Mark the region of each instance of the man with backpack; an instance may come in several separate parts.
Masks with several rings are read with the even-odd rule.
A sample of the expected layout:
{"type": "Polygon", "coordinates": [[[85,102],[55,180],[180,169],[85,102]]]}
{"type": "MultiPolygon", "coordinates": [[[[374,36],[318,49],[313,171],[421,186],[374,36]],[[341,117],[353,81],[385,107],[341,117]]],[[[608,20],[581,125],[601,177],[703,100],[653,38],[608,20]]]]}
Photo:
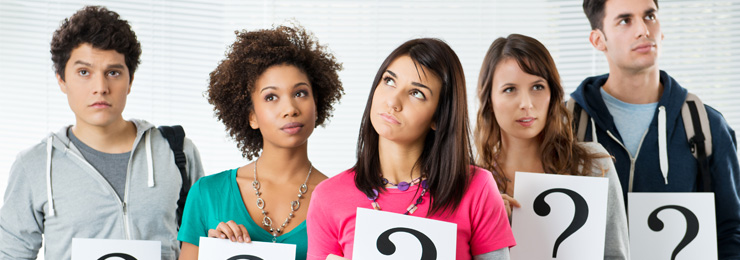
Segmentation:
{"type": "Polygon", "coordinates": [[[0,259],[35,259],[44,239],[46,259],[70,259],[72,238],[92,238],[161,241],[162,259],[177,259],[180,245],[176,240],[178,228],[178,212],[183,206],[188,187],[204,174],[197,149],[189,139],[185,138],[181,127],[165,127],[161,131],[144,120],[124,120],[122,114],[141,55],[141,47],[130,25],[117,14],[102,7],[87,6],[64,21],[54,34],[51,44],[51,53],[59,88],[65,93],[76,120],[75,124],[50,134],[39,143],[19,154],[11,169],[3,207],[0,211],[0,259]]]}
{"type": "Polygon", "coordinates": [[[657,61],[663,37],[658,17],[658,0],[584,0],[583,7],[592,28],[589,39],[593,46],[604,53],[609,65],[609,74],[586,78],[572,95],[568,105],[573,111],[576,133],[580,141],[598,141],[615,157],[615,165],[621,181],[626,202],[628,192],[681,192],[706,191],[715,193],[717,233],[720,259],[740,259],[740,199],[739,195],[740,179],[735,134],[718,111],[702,104],[700,100],[683,88],[666,72],[659,70],[657,61]]]}

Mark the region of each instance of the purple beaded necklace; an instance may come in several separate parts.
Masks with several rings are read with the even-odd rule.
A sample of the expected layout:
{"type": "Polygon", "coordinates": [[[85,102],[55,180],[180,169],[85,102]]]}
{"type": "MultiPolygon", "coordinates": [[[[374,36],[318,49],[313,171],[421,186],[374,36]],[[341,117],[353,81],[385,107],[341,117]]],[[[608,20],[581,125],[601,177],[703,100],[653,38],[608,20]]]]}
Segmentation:
{"type": "MultiPolygon", "coordinates": [[[[428,185],[426,180],[421,180],[421,176],[420,178],[415,179],[410,182],[401,182],[397,185],[390,182],[385,178],[383,178],[383,184],[390,184],[398,187],[399,190],[404,191],[408,190],[409,187],[415,184],[420,182],[420,184],[423,189],[419,197],[415,201],[414,203],[410,204],[406,211],[403,215],[409,215],[414,213],[417,209],[419,204],[423,203],[423,197],[428,189],[428,185]],[[401,185],[403,185],[403,189],[401,185]]],[[[379,193],[377,189],[373,189],[374,194],[371,198],[369,195],[367,198],[372,201],[371,204],[374,210],[382,210],[377,200],[379,196],[379,193]]]]}
{"type": "Polygon", "coordinates": [[[395,184],[389,181],[388,179],[384,178],[383,179],[383,184],[385,185],[389,184],[393,186],[396,186],[400,191],[404,191],[408,190],[409,187],[418,183],[421,181],[421,177],[417,177],[419,178],[414,179],[409,182],[407,182],[403,181],[397,184],[395,184]]]}

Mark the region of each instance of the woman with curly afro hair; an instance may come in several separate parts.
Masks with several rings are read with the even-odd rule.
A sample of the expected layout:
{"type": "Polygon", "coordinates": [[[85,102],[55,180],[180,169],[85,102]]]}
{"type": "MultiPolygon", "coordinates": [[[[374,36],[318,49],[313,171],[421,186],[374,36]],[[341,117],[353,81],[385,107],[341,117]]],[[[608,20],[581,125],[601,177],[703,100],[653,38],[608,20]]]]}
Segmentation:
{"type": "Polygon", "coordinates": [[[297,245],[295,259],[305,259],[307,248],[306,218],[308,205],[315,186],[327,178],[310,164],[307,154],[307,140],[316,126],[321,125],[332,115],[333,106],[344,92],[337,73],[343,67],[325,46],[320,45],[314,35],[297,25],[262,30],[237,32],[237,38],[225,58],[211,74],[207,97],[214,106],[215,115],[222,121],[247,160],[257,159],[246,165],[202,178],[190,189],[178,238],[182,243],[181,259],[197,259],[200,236],[218,237],[240,242],[267,241],[297,245]]]}

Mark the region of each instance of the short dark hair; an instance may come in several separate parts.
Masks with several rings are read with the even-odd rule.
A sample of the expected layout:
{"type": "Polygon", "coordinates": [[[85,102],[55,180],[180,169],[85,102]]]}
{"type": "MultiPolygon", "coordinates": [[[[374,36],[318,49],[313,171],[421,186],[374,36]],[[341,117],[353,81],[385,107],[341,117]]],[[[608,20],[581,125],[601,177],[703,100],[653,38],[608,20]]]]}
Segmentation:
{"type": "Polygon", "coordinates": [[[381,81],[383,75],[392,62],[401,56],[408,55],[421,70],[428,69],[441,79],[442,84],[439,102],[432,119],[436,126],[436,130],[430,130],[425,139],[422,153],[414,167],[419,167],[422,175],[426,178],[432,200],[428,214],[430,215],[436,212],[453,212],[460,203],[467,189],[471,175],[470,167],[473,163],[472,150],[469,138],[469,124],[466,95],[466,85],[462,66],[457,55],[448,45],[439,39],[429,38],[421,38],[407,41],[396,49],[387,57],[378,70],[373,82],[361,122],[357,146],[357,161],[353,168],[355,172],[355,186],[369,197],[374,195],[374,190],[385,191],[381,176],[378,146],[379,136],[371,122],[371,108],[375,90],[381,81]]]}
{"type": "MultiPolygon", "coordinates": [[[[592,30],[597,29],[603,29],[603,22],[605,14],[605,5],[607,0],[583,0],[583,9],[590,23],[592,30]]],[[[658,7],[658,0],[653,0],[656,6],[656,10],[658,7]]]]}
{"type": "Polygon", "coordinates": [[[92,47],[103,50],[114,50],[119,53],[124,55],[126,65],[129,70],[129,76],[132,78],[137,67],[140,63],[140,58],[142,50],[139,42],[128,21],[122,20],[117,13],[100,6],[85,6],[70,17],[65,19],[59,28],[54,32],[51,44],[51,53],[55,71],[64,80],[64,75],[66,64],[70,57],[71,52],[81,44],[88,43],[92,45],[92,47]]]}
{"type": "Polygon", "coordinates": [[[250,160],[259,155],[263,145],[263,138],[259,129],[251,129],[248,116],[254,111],[252,96],[257,78],[271,66],[284,64],[295,66],[307,75],[312,89],[317,112],[316,126],[323,125],[326,120],[332,116],[333,106],[340,99],[344,92],[338,73],[342,66],[326,46],[320,45],[314,35],[295,23],[293,27],[281,26],[271,29],[235,32],[238,36],[225,57],[211,74],[207,94],[208,102],[214,106],[215,116],[222,121],[242,152],[242,156],[250,160]]]}

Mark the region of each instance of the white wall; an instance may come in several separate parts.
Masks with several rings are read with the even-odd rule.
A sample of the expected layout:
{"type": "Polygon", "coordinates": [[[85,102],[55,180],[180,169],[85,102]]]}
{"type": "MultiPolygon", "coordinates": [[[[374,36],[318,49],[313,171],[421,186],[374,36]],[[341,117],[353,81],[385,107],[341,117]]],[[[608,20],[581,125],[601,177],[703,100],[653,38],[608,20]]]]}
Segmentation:
{"type": "MultiPolygon", "coordinates": [[[[200,150],[206,172],[210,174],[248,163],[227,135],[222,124],[214,119],[212,109],[203,96],[207,86],[208,73],[213,70],[234,38],[233,30],[267,28],[291,18],[298,21],[332,49],[345,68],[340,74],[346,93],[327,126],[316,130],[310,140],[309,156],[315,166],[331,177],[353,165],[359,121],[373,77],[383,59],[402,42],[415,37],[439,37],[448,42],[459,56],[466,73],[472,123],[476,112],[475,85],[484,53],[495,38],[514,33],[530,35],[542,41],[551,51],[563,77],[566,93],[570,93],[584,77],[607,72],[607,67],[602,54],[592,49],[587,39],[590,28],[577,0],[481,1],[251,1],[231,0],[223,2],[202,0],[180,1],[149,0],[123,1],[46,1],[11,0],[0,2],[0,109],[0,198],[4,192],[9,170],[17,152],[39,142],[48,132],[73,123],[74,118],[55,82],[49,52],[49,42],[60,21],[72,14],[86,3],[106,5],[131,23],[142,44],[143,55],[124,114],[124,118],[143,118],[158,125],[181,124],[200,150]]],[[[722,112],[736,130],[740,125],[740,85],[740,49],[735,45],[740,36],[740,0],[709,0],[705,1],[661,1],[660,17],[665,39],[660,64],[685,87],[722,112]]]]}

